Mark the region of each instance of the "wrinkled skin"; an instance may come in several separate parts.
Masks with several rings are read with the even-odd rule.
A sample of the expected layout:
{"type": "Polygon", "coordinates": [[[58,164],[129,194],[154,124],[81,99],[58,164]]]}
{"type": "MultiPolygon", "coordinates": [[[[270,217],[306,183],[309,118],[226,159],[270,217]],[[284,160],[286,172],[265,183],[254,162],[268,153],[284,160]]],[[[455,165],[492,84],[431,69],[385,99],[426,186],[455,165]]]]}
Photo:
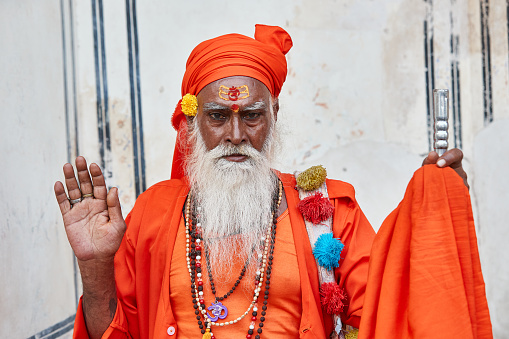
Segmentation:
{"type": "MultiPolygon", "coordinates": [[[[236,76],[218,80],[204,87],[197,96],[198,102],[197,123],[203,139],[208,150],[212,149],[221,144],[228,144],[239,145],[243,143],[253,146],[256,150],[261,151],[270,130],[271,119],[270,100],[271,94],[265,85],[259,81],[252,78],[241,76],[236,76]],[[247,86],[250,96],[233,101],[225,100],[219,94],[220,89],[234,87],[247,86]],[[237,113],[232,108],[235,104],[238,109],[237,113]],[[207,107],[213,103],[214,107],[207,107]]],[[[277,119],[277,105],[273,113],[277,119]]]]}

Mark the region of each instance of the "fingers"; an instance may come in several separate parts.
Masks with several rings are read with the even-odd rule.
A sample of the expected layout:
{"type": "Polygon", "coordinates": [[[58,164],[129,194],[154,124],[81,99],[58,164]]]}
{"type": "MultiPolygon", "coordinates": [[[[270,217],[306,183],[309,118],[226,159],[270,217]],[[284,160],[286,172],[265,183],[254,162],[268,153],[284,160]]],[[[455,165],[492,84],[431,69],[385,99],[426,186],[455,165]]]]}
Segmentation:
{"type": "Polygon", "coordinates": [[[60,210],[62,214],[63,215],[68,212],[71,208],[71,206],[64,188],[63,184],[60,182],[56,182],[54,186],[54,190],[55,194],[60,210]]]}
{"type": "Polygon", "coordinates": [[[437,153],[433,151],[429,153],[427,157],[423,161],[422,165],[436,164],[439,168],[451,167],[462,179],[466,187],[469,188],[467,180],[467,174],[464,170],[462,166],[463,152],[459,149],[455,148],[450,150],[449,150],[439,157],[437,153]]]}
{"type": "Polygon", "coordinates": [[[422,165],[435,164],[437,161],[439,157],[437,153],[434,151],[430,151],[428,155],[423,161],[422,165]]]}
{"type": "Polygon", "coordinates": [[[80,156],[75,159],[78,180],[79,178],[79,182],[81,193],[86,198],[92,198],[91,194],[93,193],[93,187],[91,179],[87,168],[87,164],[85,158],[80,156]]]}
{"type": "Polygon", "coordinates": [[[125,225],[124,220],[122,214],[121,207],[118,195],[118,190],[116,187],[112,188],[111,188],[107,195],[107,200],[108,212],[110,219],[111,222],[115,224],[123,224],[125,229],[125,225]]]}
{"type": "Polygon", "coordinates": [[[443,168],[448,166],[454,168],[461,167],[461,162],[463,158],[463,152],[459,149],[455,148],[450,150],[449,150],[439,157],[435,151],[431,151],[428,155],[423,161],[422,165],[435,164],[439,167],[443,168]]]}
{"type": "Polygon", "coordinates": [[[460,167],[461,167],[461,163],[463,158],[463,152],[459,149],[456,148],[449,150],[443,154],[437,162],[438,167],[446,167],[448,166],[454,169],[460,167]]]}
{"type": "MultiPolygon", "coordinates": [[[[89,198],[91,199],[96,198],[106,200],[107,194],[107,190],[102,172],[97,164],[90,164],[90,173],[87,167],[87,163],[84,157],[80,156],[75,159],[78,180],[76,180],[74,169],[72,165],[68,163],[64,165],[63,169],[68,196],[70,200],[86,199],[89,198]]],[[[63,197],[67,198],[62,183],[58,184],[55,184],[55,193],[60,204],[63,203],[63,197]]],[[[66,205],[60,205],[62,212],[62,208],[67,209],[66,205]]],[[[70,209],[73,205],[71,200],[70,209]]]]}
{"type": "Polygon", "coordinates": [[[73,168],[71,164],[67,163],[66,163],[63,168],[64,175],[65,179],[65,182],[67,189],[69,197],[71,200],[80,199],[82,194],[81,193],[79,186],[75,177],[74,169],[73,168]]]}
{"type": "Polygon", "coordinates": [[[468,179],[467,174],[462,167],[463,153],[460,149],[455,148],[445,152],[437,163],[438,167],[444,167],[448,166],[452,168],[462,179],[466,187],[469,189],[469,185],[467,179],[468,179]]]}
{"type": "Polygon", "coordinates": [[[90,166],[90,175],[92,176],[94,197],[97,199],[106,200],[107,198],[107,188],[106,186],[104,177],[101,170],[97,164],[93,163],[90,166]]]}

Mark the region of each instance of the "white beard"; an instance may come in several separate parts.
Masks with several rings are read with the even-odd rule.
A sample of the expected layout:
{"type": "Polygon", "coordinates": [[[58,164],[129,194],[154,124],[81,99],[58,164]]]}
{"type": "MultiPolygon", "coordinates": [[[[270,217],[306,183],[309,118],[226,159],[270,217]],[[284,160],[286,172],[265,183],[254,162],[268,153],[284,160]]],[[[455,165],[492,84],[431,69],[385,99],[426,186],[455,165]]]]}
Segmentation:
{"type": "Polygon", "coordinates": [[[266,235],[267,230],[272,221],[272,207],[278,184],[277,176],[272,172],[270,165],[274,147],[274,121],[261,152],[249,145],[233,146],[220,145],[208,152],[194,118],[190,139],[193,145],[192,152],[187,162],[186,171],[190,181],[192,198],[196,206],[200,206],[199,221],[202,225],[204,243],[207,248],[213,273],[216,281],[224,280],[228,275],[237,273],[232,271],[234,264],[232,257],[244,262],[252,255],[247,274],[253,273],[258,256],[263,251],[260,247],[261,237],[266,235]],[[243,162],[233,162],[222,158],[232,154],[240,154],[247,155],[248,159],[243,162]]]}

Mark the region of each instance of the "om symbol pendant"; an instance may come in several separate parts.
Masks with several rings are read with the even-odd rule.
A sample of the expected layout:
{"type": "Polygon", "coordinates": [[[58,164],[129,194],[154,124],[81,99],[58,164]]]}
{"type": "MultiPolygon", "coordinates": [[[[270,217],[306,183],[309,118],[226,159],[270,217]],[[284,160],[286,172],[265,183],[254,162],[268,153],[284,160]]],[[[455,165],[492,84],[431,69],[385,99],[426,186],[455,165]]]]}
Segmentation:
{"type": "Polygon", "coordinates": [[[215,322],[219,319],[225,319],[228,313],[227,307],[222,304],[222,303],[218,301],[214,303],[212,303],[207,309],[213,314],[211,316],[208,312],[207,315],[211,321],[215,322]]]}

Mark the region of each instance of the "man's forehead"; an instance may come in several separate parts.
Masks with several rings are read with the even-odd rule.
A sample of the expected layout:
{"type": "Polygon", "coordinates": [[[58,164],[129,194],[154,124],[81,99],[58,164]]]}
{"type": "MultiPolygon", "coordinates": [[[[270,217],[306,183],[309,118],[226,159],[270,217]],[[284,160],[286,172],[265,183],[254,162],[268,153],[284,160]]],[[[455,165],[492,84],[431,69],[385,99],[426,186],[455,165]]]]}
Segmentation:
{"type": "MultiPolygon", "coordinates": [[[[242,92],[247,93],[246,90],[250,93],[256,92],[256,94],[263,94],[268,95],[270,93],[267,87],[260,81],[256,79],[250,77],[242,76],[232,76],[217,80],[209,84],[202,89],[198,95],[203,94],[209,95],[216,92],[218,96],[224,93],[231,94],[235,94],[238,92],[242,92]]],[[[239,94],[239,97],[246,97],[246,94],[243,95],[239,94]]]]}
{"type": "MultiPolygon", "coordinates": [[[[203,110],[206,111],[215,111],[220,110],[231,109],[235,110],[234,105],[230,106],[228,104],[224,104],[215,102],[204,102],[202,106],[203,110]]],[[[242,110],[245,111],[255,111],[264,110],[268,109],[269,105],[264,101],[255,101],[257,102],[250,103],[244,106],[243,106],[242,110]]]]}

